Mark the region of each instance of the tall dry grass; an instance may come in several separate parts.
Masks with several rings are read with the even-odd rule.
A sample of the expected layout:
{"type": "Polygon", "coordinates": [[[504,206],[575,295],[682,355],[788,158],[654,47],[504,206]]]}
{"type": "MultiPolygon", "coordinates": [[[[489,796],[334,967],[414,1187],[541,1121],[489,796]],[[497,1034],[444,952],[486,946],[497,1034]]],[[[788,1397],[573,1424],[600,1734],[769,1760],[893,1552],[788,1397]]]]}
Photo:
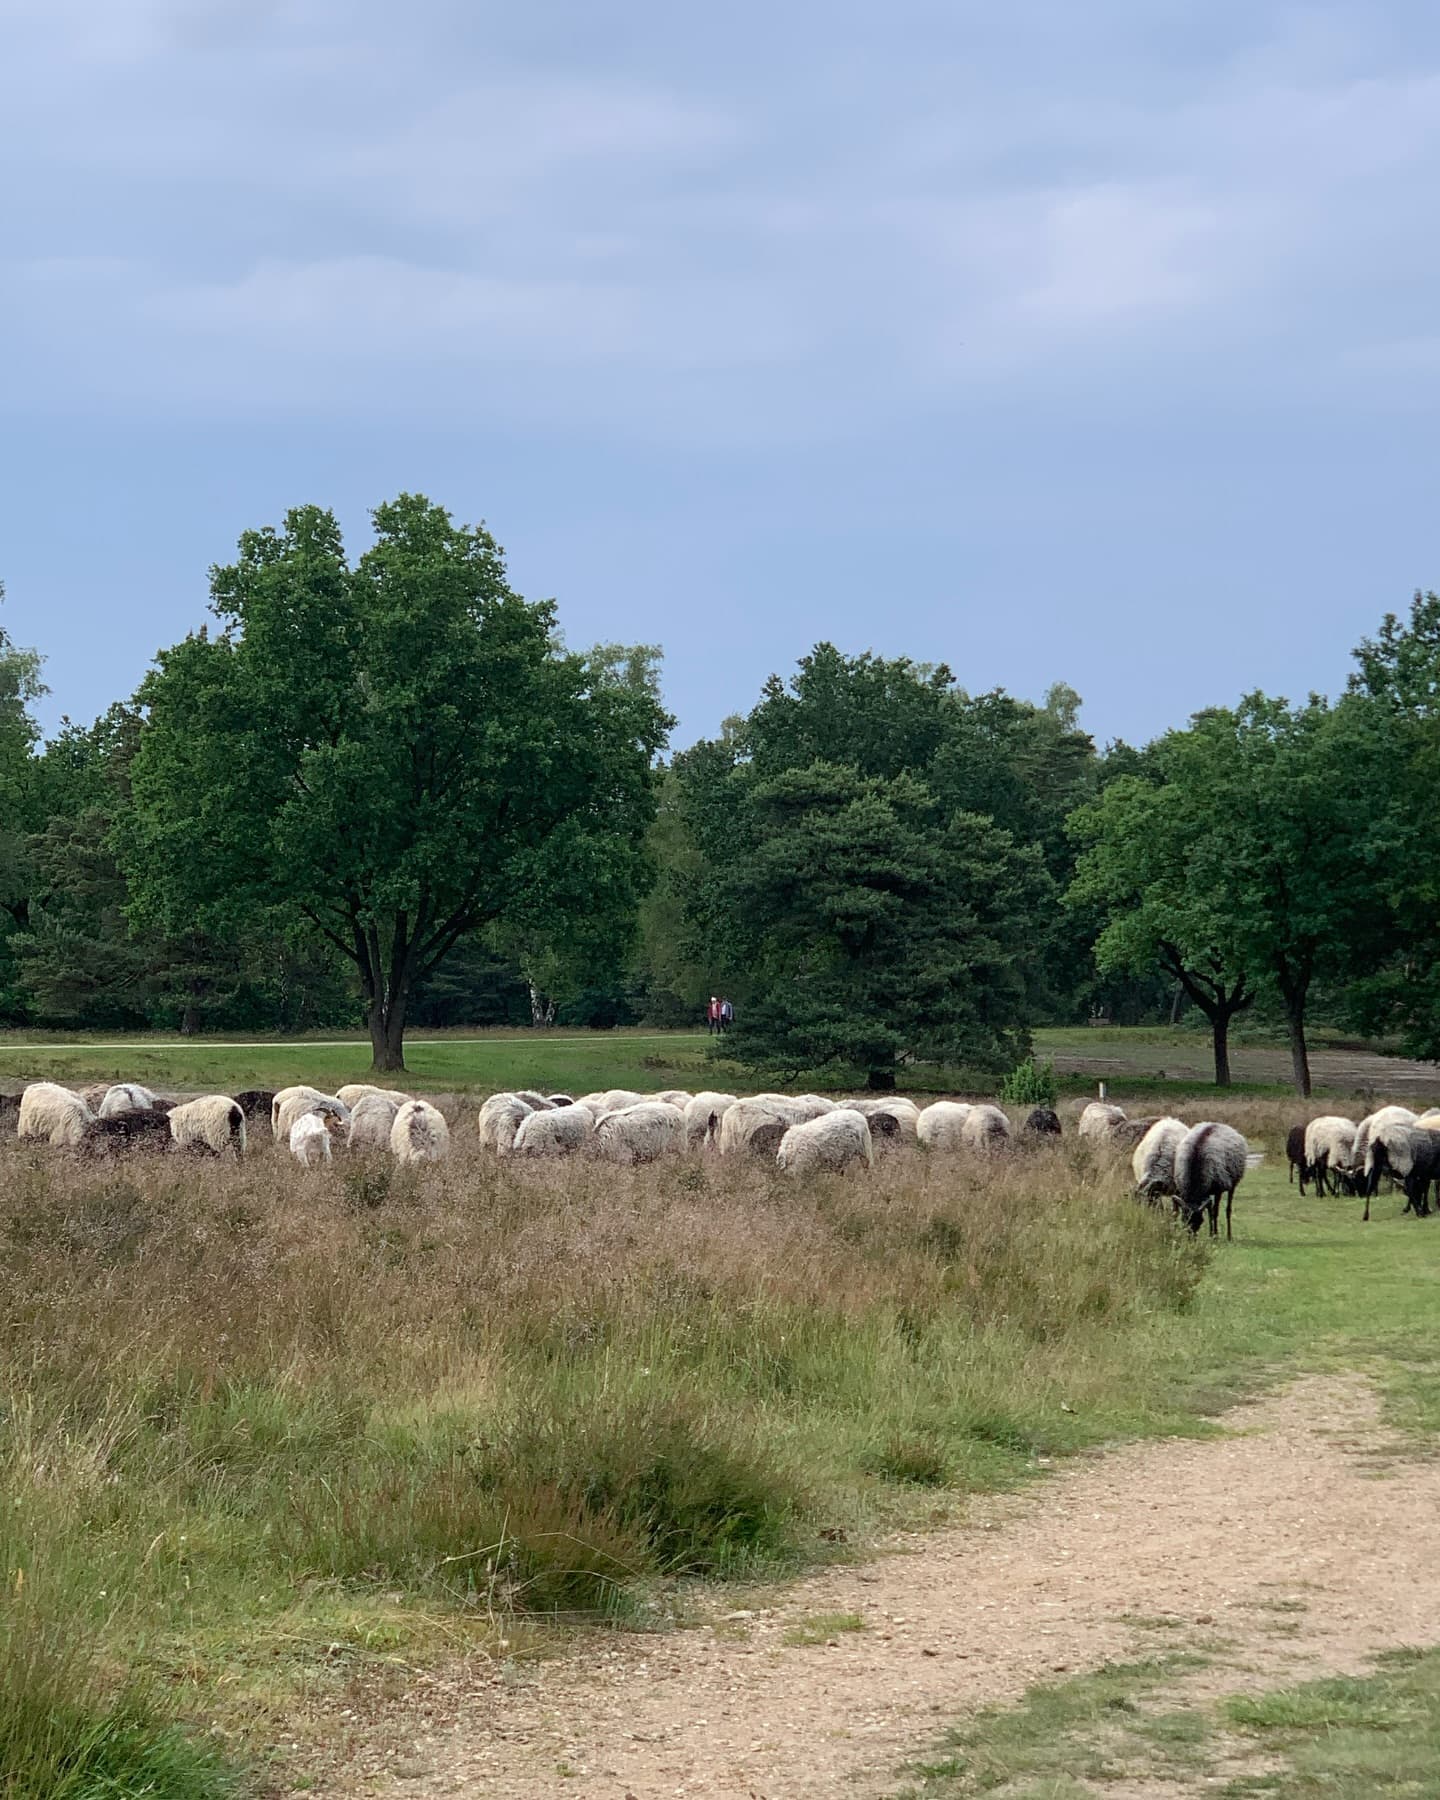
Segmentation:
{"type": "MultiPolygon", "coordinates": [[[[890,1152],[870,1175],[795,1182],[764,1165],[695,1157],[631,1171],[596,1162],[496,1163],[461,1135],[448,1165],[402,1171],[382,1156],[306,1172],[266,1144],[239,1165],[166,1157],[105,1166],[14,1143],[0,1151],[0,1543],[10,1592],[35,1597],[0,1623],[0,1730],[70,1703],[138,1730],[134,1677],[189,1675],[203,1688],[242,1672],[268,1618],[301,1637],[376,1613],[625,1615],[668,1575],[724,1576],[803,1556],[917,1485],[983,1486],[1123,1421],[1145,1335],[1186,1312],[1208,1253],[1130,1199],[1112,1164],[1072,1143],[989,1162],[890,1152]]],[[[9,1772],[0,1746],[0,1795],[39,1793],[9,1772]]]]}

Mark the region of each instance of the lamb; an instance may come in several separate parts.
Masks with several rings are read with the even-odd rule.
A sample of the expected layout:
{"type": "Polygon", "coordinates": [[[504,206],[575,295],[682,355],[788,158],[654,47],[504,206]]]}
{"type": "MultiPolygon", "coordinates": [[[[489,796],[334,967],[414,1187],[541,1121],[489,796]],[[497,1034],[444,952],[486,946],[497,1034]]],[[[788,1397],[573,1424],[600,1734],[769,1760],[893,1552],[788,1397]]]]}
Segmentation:
{"type": "Polygon", "coordinates": [[[1087,1104],[1081,1113],[1076,1134],[1082,1139],[1104,1141],[1109,1139],[1114,1126],[1124,1121],[1126,1116],[1123,1108],[1098,1101],[1087,1104]]]}
{"type": "Polygon", "coordinates": [[[305,1167],[317,1167],[332,1160],[331,1136],[326,1116],[310,1110],[295,1118],[288,1135],[288,1144],[292,1156],[305,1167]]]}
{"type": "Polygon", "coordinates": [[[937,1101],[928,1106],[921,1112],[917,1121],[917,1139],[922,1146],[933,1151],[954,1151],[964,1147],[963,1125],[972,1108],[969,1104],[949,1101],[937,1101]]]}
{"type": "Polygon", "coordinates": [[[393,1100],[397,1107],[410,1098],[408,1094],[394,1090],[381,1088],[372,1084],[355,1083],[343,1086],[337,1090],[335,1097],[344,1107],[353,1112],[359,1101],[366,1096],[377,1095],[393,1100]]]}
{"type": "Polygon", "coordinates": [[[142,1112],[155,1108],[157,1103],[155,1095],[147,1089],[137,1084],[126,1083],[111,1086],[106,1092],[97,1110],[97,1117],[103,1119],[115,1118],[129,1112],[142,1112]]]}
{"type": "Polygon", "coordinates": [[[776,1164],[781,1171],[796,1174],[843,1171],[858,1163],[873,1167],[874,1155],[870,1124],[862,1113],[850,1108],[841,1108],[813,1119],[790,1126],[785,1132],[777,1149],[776,1164]]]}
{"type": "Polygon", "coordinates": [[[517,1094],[505,1092],[490,1096],[481,1106],[478,1122],[479,1141],[482,1148],[491,1150],[500,1155],[507,1154],[513,1147],[515,1137],[522,1121],[535,1110],[517,1094]]]}
{"type": "Polygon", "coordinates": [[[244,1113],[236,1101],[225,1095],[209,1095],[177,1106],[168,1114],[172,1139],[179,1148],[221,1155],[229,1153],[239,1157],[245,1153],[247,1138],[244,1113]]]}
{"type": "Polygon", "coordinates": [[[172,1141],[169,1119],[171,1109],[156,1105],[145,1109],[132,1109],[121,1113],[98,1117],[86,1126],[80,1145],[81,1150],[92,1155],[112,1155],[147,1149],[159,1151],[168,1150],[172,1141]]]}
{"type": "Polygon", "coordinates": [[[1366,1201],[1362,1222],[1369,1222],[1372,1200],[1381,1175],[1387,1173],[1398,1178],[1406,1196],[1405,1211],[1413,1210],[1417,1216],[1427,1216],[1430,1210],[1428,1195],[1431,1184],[1435,1183],[1440,1193],[1440,1133],[1427,1128],[1389,1124],[1373,1135],[1370,1148],[1374,1158],[1374,1184],[1366,1183],[1365,1197],[1366,1201]]]}
{"type": "Polygon", "coordinates": [[[1008,1118],[1000,1108],[992,1104],[979,1104],[971,1107],[961,1125],[961,1141],[966,1149],[987,1152],[1004,1149],[1011,1142],[1011,1131],[1008,1118]]]}
{"type": "Polygon", "coordinates": [[[450,1145],[449,1129],[444,1117],[436,1107],[423,1100],[410,1100],[401,1106],[392,1125],[390,1147],[398,1162],[405,1165],[442,1161],[448,1156],[450,1145]]]}
{"type": "Polygon", "coordinates": [[[1234,1193],[1247,1169],[1248,1143],[1238,1131],[1222,1123],[1203,1122],[1193,1127],[1178,1144],[1174,1156],[1174,1188],[1182,1215],[1193,1234],[1198,1232],[1202,1218],[1208,1210],[1211,1237],[1218,1236],[1218,1216],[1220,1197],[1226,1200],[1226,1239],[1231,1239],[1231,1216],[1234,1193]]]}
{"type": "Polygon", "coordinates": [[[588,1143],[595,1133],[595,1120],[588,1108],[576,1103],[564,1107],[531,1113],[522,1119],[514,1138],[513,1149],[516,1155],[563,1155],[580,1149],[588,1143]]]}
{"type": "Polygon", "coordinates": [[[1174,1166],[1175,1153],[1187,1134],[1187,1128],[1182,1121],[1171,1117],[1162,1117],[1152,1122],[1149,1129],[1134,1150],[1132,1164],[1137,1194],[1154,1201],[1176,1193],[1174,1166]]]}
{"type": "Polygon", "coordinates": [[[736,1103],[736,1096],[710,1091],[703,1091],[691,1097],[684,1110],[687,1149],[701,1143],[710,1144],[714,1142],[724,1113],[736,1103]]]}
{"type": "Polygon", "coordinates": [[[395,1096],[378,1090],[371,1090],[357,1096],[349,1121],[347,1143],[351,1151],[381,1151],[389,1148],[392,1127],[403,1101],[395,1096]]]}
{"type": "MultiPolygon", "coordinates": [[[[1303,1165],[1302,1182],[1306,1171],[1313,1177],[1317,1194],[1334,1193],[1354,1191],[1353,1160],[1357,1126],[1349,1119],[1336,1115],[1326,1115],[1310,1121],[1305,1127],[1301,1156],[1303,1165]]],[[[1287,1154],[1294,1165],[1293,1146],[1287,1146],[1287,1154]]]]}
{"type": "Polygon", "coordinates": [[[653,1162],[668,1151],[684,1148],[684,1115],[680,1109],[660,1102],[642,1102],[633,1106],[608,1113],[596,1125],[596,1142],[600,1152],[609,1159],[626,1164],[653,1162]]]}
{"type": "Polygon", "coordinates": [[[57,1147],[75,1147],[81,1143],[87,1126],[93,1122],[95,1115],[79,1095],[56,1083],[41,1082],[28,1085],[21,1096],[17,1120],[17,1136],[23,1139],[43,1139],[57,1147]]]}
{"type": "Polygon", "coordinates": [[[1061,1122],[1056,1112],[1050,1108],[1036,1106],[1027,1116],[1021,1128],[1024,1133],[1031,1136],[1049,1136],[1058,1137],[1062,1135],[1061,1122]]]}
{"type": "Polygon", "coordinates": [[[1353,1164],[1364,1180],[1368,1180],[1371,1170],[1369,1151],[1370,1140],[1375,1130],[1389,1124],[1414,1124],[1416,1117],[1412,1110],[1396,1105],[1381,1108],[1361,1119],[1356,1129],[1356,1140],[1353,1155],[1353,1164]]]}

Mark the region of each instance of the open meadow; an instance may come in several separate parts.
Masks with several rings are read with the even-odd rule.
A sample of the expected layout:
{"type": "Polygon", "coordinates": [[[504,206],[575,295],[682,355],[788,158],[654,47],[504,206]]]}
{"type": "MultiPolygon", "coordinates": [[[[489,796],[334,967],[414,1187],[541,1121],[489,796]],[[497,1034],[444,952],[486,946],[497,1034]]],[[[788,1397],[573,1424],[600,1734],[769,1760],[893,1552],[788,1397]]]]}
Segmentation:
{"type": "Polygon", "coordinates": [[[587,1158],[523,1165],[477,1148],[473,1102],[451,1102],[454,1153],[444,1165],[401,1170],[382,1155],[301,1170],[259,1130],[243,1163],[164,1156],[103,1162],[9,1140],[0,1149],[0,1535],[10,1600],[0,1627],[0,1794],[121,1792],[198,1795],[300,1776],[316,1747],[305,1726],[399,1671],[462,1655],[540,1655],[564,1633],[599,1625],[655,1631],[684,1613],[693,1584],[770,1576],[858,1553],[890,1527],[946,1517],[971,1494],[1033,1480],[1067,1456],[1113,1441],[1199,1432],[1235,1397],[1301,1367],[1372,1369],[1395,1425],[1426,1433],[1440,1426],[1440,1222],[1402,1217],[1400,1197],[1383,1196],[1366,1228],[1352,1199],[1301,1197],[1285,1178],[1285,1128],[1323,1106],[1191,1094],[1183,1116],[1231,1119],[1265,1158],[1239,1189],[1234,1243],[1192,1239],[1130,1196],[1127,1159],[1074,1140],[994,1158],[885,1149],[871,1174],[788,1179],[769,1163],[696,1154],[629,1170],[587,1158]]]}

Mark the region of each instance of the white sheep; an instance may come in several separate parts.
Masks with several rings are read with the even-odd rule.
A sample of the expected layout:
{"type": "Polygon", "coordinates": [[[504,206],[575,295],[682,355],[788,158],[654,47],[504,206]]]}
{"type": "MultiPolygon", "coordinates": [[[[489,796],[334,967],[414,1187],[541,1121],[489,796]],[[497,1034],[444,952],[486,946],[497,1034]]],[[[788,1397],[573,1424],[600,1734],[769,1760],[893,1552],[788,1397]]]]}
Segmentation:
{"type": "Polygon", "coordinates": [[[966,1149],[989,1152],[1005,1148],[1011,1141],[1011,1130],[1008,1117],[998,1106],[991,1104],[979,1104],[971,1107],[961,1125],[961,1140],[966,1149]]]}
{"type": "Polygon", "coordinates": [[[920,1110],[908,1097],[892,1095],[881,1097],[869,1097],[845,1100],[841,1108],[859,1112],[867,1120],[873,1138],[882,1138],[894,1142],[904,1140],[913,1143],[917,1141],[920,1110]]]}
{"type": "Polygon", "coordinates": [[[863,1114],[850,1108],[838,1108],[816,1118],[792,1125],[785,1132],[777,1149],[776,1162],[779,1170],[796,1174],[842,1171],[857,1163],[873,1166],[874,1156],[870,1126],[863,1114]]]}
{"type": "Polygon", "coordinates": [[[391,1094],[376,1090],[358,1094],[354,1102],[349,1123],[347,1143],[352,1151],[388,1150],[394,1120],[404,1101],[391,1094]]]}
{"type": "Polygon", "coordinates": [[[28,1085],[22,1094],[17,1121],[17,1136],[23,1139],[43,1139],[57,1147],[76,1147],[82,1142],[86,1128],[96,1116],[81,1097],[63,1086],[48,1081],[28,1085]]]}
{"type": "Polygon", "coordinates": [[[1126,1114],[1120,1107],[1100,1102],[1090,1102],[1082,1111],[1077,1129],[1077,1136],[1083,1139],[1109,1141],[1113,1127],[1125,1121],[1126,1114]]]}
{"type": "Polygon", "coordinates": [[[354,1083],[340,1087],[334,1096],[344,1106],[353,1113],[360,1100],[368,1096],[377,1095],[393,1100],[397,1107],[410,1098],[409,1094],[396,1090],[379,1087],[373,1084],[363,1083],[354,1083]]]}
{"type": "Polygon", "coordinates": [[[1356,1129],[1356,1139],[1353,1152],[1353,1164],[1367,1182],[1374,1167],[1369,1152],[1370,1140],[1376,1129],[1393,1124],[1413,1124],[1416,1120],[1415,1112],[1400,1105],[1388,1105],[1362,1118],[1356,1129]]]}
{"type": "Polygon", "coordinates": [[[1162,1117],[1152,1124],[1136,1146],[1132,1156],[1132,1165],[1137,1193],[1151,1199],[1173,1196],[1175,1189],[1174,1162],[1176,1151],[1189,1130],[1183,1122],[1172,1117],[1162,1117]]]}
{"type": "Polygon", "coordinates": [[[391,1129],[390,1147],[397,1160],[404,1165],[440,1161],[449,1155],[450,1141],[449,1127],[439,1109],[424,1100],[410,1100],[400,1107],[391,1129]]]}
{"type": "Polygon", "coordinates": [[[295,1120],[307,1111],[315,1111],[334,1115],[348,1125],[349,1109],[338,1097],[325,1094],[312,1087],[297,1085],[279,1091],[274,1097],[271,1107],[272,1134],[278,1142],[288,1142],[289,1132],[295,1120]]]}
{"type": "Polygon", "coordinates": [[[768,1155],[773,1154],[785,1132],[791,1125],[804,1122],[807,1115],[784,1096],[762,1095],[740,1098],[726,1108],[720,1118],[718,1148],[722,1157],[746,1152],[768,1155]]]}
{"type": "Polygon", "coordinates": [[[641,1102],[635,1105],[608,1113],[598,1121],[595,1134],[598,1149],[607,1159],[626,1164],[653,1162],[670,1150],[684,1148],[684,1116],[679,1108],[656,1102],[641,1102]]]}
{"type": "Polygon", "coordinates": [[[1176,1148],[1174,1158],[1174,1191],[1182,1214],[1192,1233],[1199,1230],[1201,1220],[1208,1210],[1211,1237],[1216,1235],[1220,1197],[1226,1201],[1226,1237],[1231,1238],[1231,1215],[1234,1193],[1247,1169],[1248,1145],[1242,1134],[1226,1124],[1206,1121],[1191,1128],[1176,1148]]]}
{"type": "Polygon", "coordinates": [[[595,1120],[589,1109],[583,1105],[573,1104],[541,1112],[532,1112],[521,1121],[514,1139],[513,1150],[516,1155],[561,1155],[580,1149],[595,1135],[595,1120]]]}
{"type": "Polygon", "coordinates": [[[691,1098],[684,1108],[686,1143],[688,1149],[703,1143],[712,1143],[718,1133],[721,1119],[727,1110],[736,1103],[736,1096],[703,1090],[691,1098]]]}
{"type": "Polygon", "coordinates": [[[157,1103],[155,1095],[145,1087],[132,1083],[124,1083],[111,1086],[106,1092],[97,1110],[97,1118],[114,1118],[129,1113],[146,1111],[155,1107],[157,1103]]]}
{"type": "Polygon", "coordinates": [[[663,1090],[649,1097],[657,1102],[676,1106],[683,1112],[693,1096],[689,1091],[681,1090],[663,1090]]]}
{"type": "Polygon", "coordinates": [[[177,1106],[169,1114],[171,1137],[178,1148],[209,1150],[217,1155],[229,1153],[242,1157],[246,1148],[247,1138],[244,1112],[235,1100],[226,1095],[207,1095],[177,1106]]]}
{"type": "Polygon", "coordinates": [[[554,1103],[551,1099],[535,1090],[516,1090],[516,1097],[524,1101],[534,1110],[545,1110],[551,1108],[554,1103]]]}
{"type": "Polygon", "coordinates": [[[1357,1126],[1350,1119],[1337,1115],[1324,1115],[1308,1122],[1304,1130],[1304,1163],[1314,1180],[1319,1193],[1324,1194],[1328,1185],[1331,1192],[1340,1192],[1342,1183],[1349,1187],[1353,1180],[1357,1126]]]}
{"type": "Polygon", "coordinates": [[[612,1089],[607,1091],[599,1097],[601,1106],[606,1113],[626,1109],[649,1101],[649,1097],[640,1094],[631,1090],[612,1089]]]}
{"type": "Polygon", "coordinates": [[[506,1154],[513,1148],[515,1136],[523,1120],[535,1110],[516,1093],[502,1092],[489,1097],[481,1106],[478,1121],[478,1134],[481,1147],[501,1155],[506,1154]]]}
{"type": "Polygon", "coordinates": [[[331,1135],[326,1116],[312,1110],[302,1114],[294,1120],[288,1135],[288,1146],[293,1157],[304,1166],[313,1168],[332,1161],[331,1135]]]}
{"type": "Polygon", "coordinates": [[[937,1100],[920,1111],[916,1126],[918,1143],[933,1151],[955,1151],[963,1147],[963,1125],[972,1108],[968,1103],[937,1100]]]}

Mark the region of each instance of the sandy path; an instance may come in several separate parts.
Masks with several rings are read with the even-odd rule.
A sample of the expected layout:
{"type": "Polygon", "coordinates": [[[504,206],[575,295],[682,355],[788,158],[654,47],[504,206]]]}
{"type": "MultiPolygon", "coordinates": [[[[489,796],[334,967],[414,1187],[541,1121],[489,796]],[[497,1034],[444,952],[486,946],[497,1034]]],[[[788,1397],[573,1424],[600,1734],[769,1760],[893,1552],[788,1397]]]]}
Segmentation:
{"type": "Polygon", "coordinates": [[[1378,1424],[1373,1393],[1360,1379],[1309,1379],[1228,1417],[1229,1437],[1130,1446],[1079,1465],[1025,1496],[984,1503],[968,1524],[901,1540],[879,1562],[830,1571],[767,1594],[754,1613],[663,1636],[606,1638],[582,1653],[516,1670],[475,1669],[417,1683],[382,1747],[362,1739],[329,1796],[480,1794],[517,1800],[569,1792],[616,1800],[707,1796],[763,1800],[894,1793],[897,1767],[965,1707],[1017,1696],[1029,1682],[1134,1653],[1148,1617],[1170,1616],[1190,1629],[1149,1636],[1152,1649],[1219,1637],[1233,1643],[1220,1684],[1225,1691],[1358,1667],[1373,1650],[1440,1639],[1440,1462],[1404,1455],[1378,1424]],[[859,1613],[867,1627],[811,1649],[783,1646],[784,1630],[810,1614],[859,1613]]]}

